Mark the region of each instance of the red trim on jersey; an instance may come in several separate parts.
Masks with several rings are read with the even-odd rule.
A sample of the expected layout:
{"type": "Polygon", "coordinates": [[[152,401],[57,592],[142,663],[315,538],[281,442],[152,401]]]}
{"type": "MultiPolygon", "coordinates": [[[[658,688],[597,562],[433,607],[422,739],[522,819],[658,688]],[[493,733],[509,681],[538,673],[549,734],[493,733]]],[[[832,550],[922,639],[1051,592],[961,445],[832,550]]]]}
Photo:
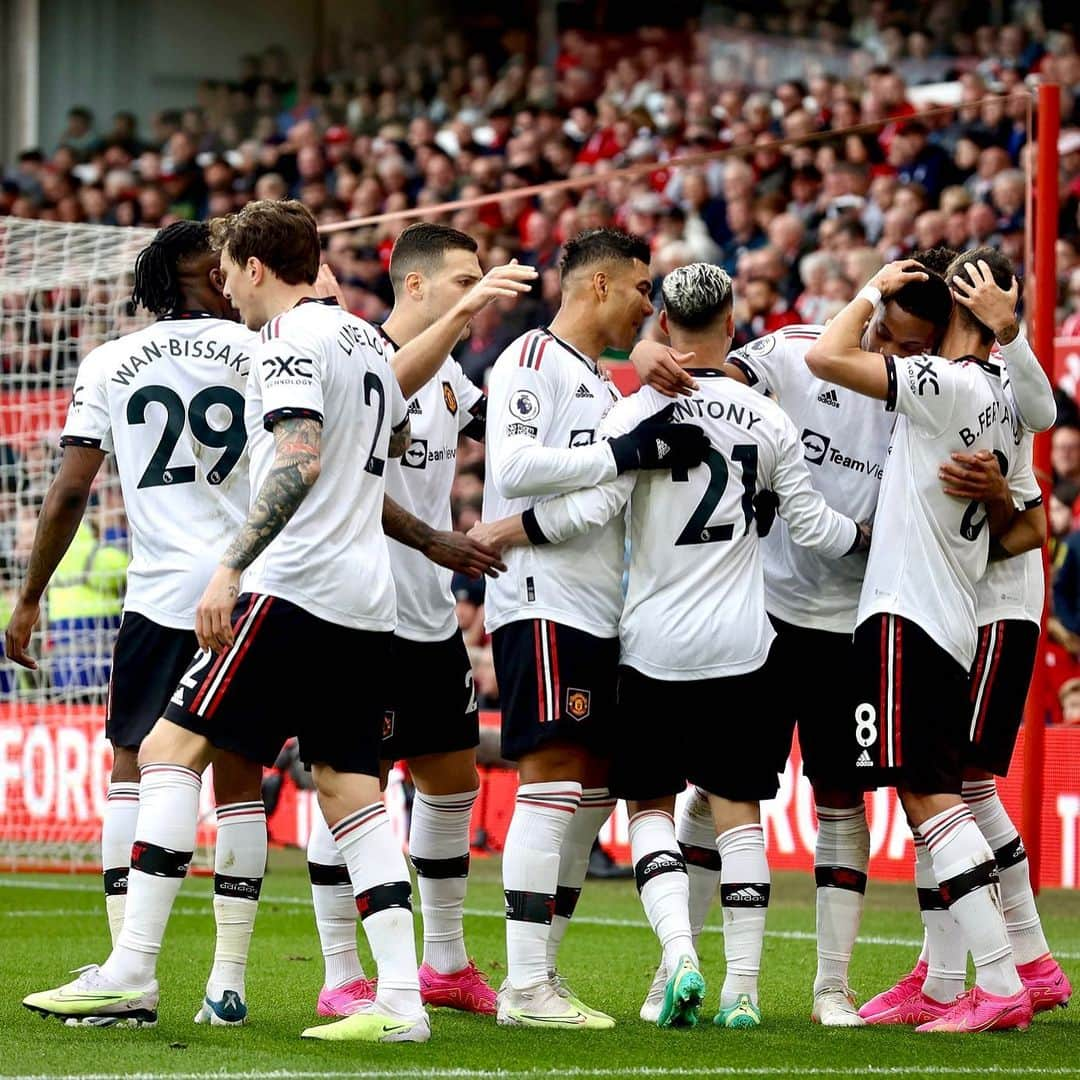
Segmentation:
{"type": "Polygon", "coordinates": [[[535,358],[533,366],[536,370],[539,370],[543,354],[548,344],[551,339],[545,336],[541,342],[535,358]]]}
{"type": "MultiPolygon", "coordinates": [[[[226,649],[221,652],[209,671],[204,678],[197,694],[187,710],[194,713],[201,703],[219,670],[229,657],[231,650],[226,649]]],[[[248,605],[234,626],[234,635],[239,632],[252,610],[257,598],[256,594],[251,594],[248,605]]]]}
{"type": "Polygon", "coordinates": [[[547,722],[551,718],[546,717],[544,686],[545,686],[543,657],[541,639],[541,620],[534,620],[534,639],[538,696],[538,716],[540,724],[547,722]]]}
{"type": "MultiPolygon", "coordinates": [[[[880,664],[879,697],[878,722],[882,727],[888,719],[888,680],[889,676],[888,653],[888,615],[881,614],[880,653],[880,664]]],[[[887,766],[887,755],[884,737],[879,737],[878,753],[879,757],[879,766],[883,768],[887,766]]]]}
{"type": "Polygon", "coordinates": [[[206,712],[206,719],[212,718],[217,707],[228,689],[235,674],[250,647],[269,611],[274,598],[268,595],[263,605],[245,638],[241,647],[220,686],[209,702],[206,712]]]}
{"type": "Polygon", "coordinates": [[[553,702],[555,713],[554,719],[558,719],[561,713],[560,698],[560,692],[559,669],[555,625],[554,623],[548,622],[548,630],[549,650],[553,684],[553,702]]]}
{"type": "Polygon", "coordinates": [[[528,366],[532,366],[527,360],[527,356],[531,349],[532,344],[536,339],[538,332],[534,331],[525,336],[519,360],[519,366],[523,367],[528,366]]]}
{"type": "Polygon", "coordinates": [[[982,733],[992,695],[994,682],[1003,647],[1006,622],[1003,620],[996,624],[998,629],[997,639],[994,650],[993,656],[990,662],[990,669],[972,741],[977,743],[982,733]]]}
{"type": "Polygon", "coordinates": [[[893,751],[894,767],[902,765],[902,745],[901,730],[902,708],[902,618],[896,617],[894,621],[894,678],[893,751]]]}
{"type": "Polygon", "coordinates": [[[974,670],[971,678],[970,698],[973,704],[978,696],[978,689],[984,668],[991,629],[993,624],[988,624],[980,630],[979,649],[974,670]]]}

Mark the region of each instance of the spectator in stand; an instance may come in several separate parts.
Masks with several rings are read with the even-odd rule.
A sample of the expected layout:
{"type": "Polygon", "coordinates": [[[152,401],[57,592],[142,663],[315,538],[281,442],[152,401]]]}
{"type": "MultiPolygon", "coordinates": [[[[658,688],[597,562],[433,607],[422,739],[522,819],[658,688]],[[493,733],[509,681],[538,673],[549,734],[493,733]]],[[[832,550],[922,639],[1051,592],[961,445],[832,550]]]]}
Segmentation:
{"type": "Polygon", "coordinates": [[[735,311],[736,321],[734,343],[738,347],[766,334],[772,333],[784,326],[795,324],[800,321],[799,315],[787,306],[774,281],[767,277],[760,276],[749,279],[742,290],[741,297],[737,295],[735,311]]]}
{"type": "Polygon", "coordinates": [[[1051,449],[1051,460],[1055,483],[1065,481],[1080,485],[1080,427],[1072,423],[1061,423],[1053,430],[1051,449]]]}

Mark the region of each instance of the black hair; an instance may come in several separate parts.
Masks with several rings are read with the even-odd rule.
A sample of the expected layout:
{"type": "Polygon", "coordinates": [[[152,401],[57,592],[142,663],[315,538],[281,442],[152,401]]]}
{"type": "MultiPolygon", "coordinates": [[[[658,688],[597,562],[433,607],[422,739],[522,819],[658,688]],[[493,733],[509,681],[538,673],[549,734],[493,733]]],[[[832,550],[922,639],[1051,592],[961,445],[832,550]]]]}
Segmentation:
{"type": "Polygon", "coordinates": [[[458,230],[445,225],[434,223],[418,222],[409,226],[398,236],[391,253],[389,274],[395,290],[400,288],[407,274],[414,271],[431,274],[440,267],[447,251],[458,249],[474,253],[478,252],[478,244],[473,238],[458,230]]]}
{"type": "Polygon", "coordinates": [[[642,238],[615,228],[603,227],[583,231],[565,243],[560,266],[560,276],[563,281],[575,270],[606,260],[620,260],[629,262],[636,259],[648,266],[651,258],[651,252],[648,243],[642,238]]]}
{"type": "Polygon", "coordinates": [[[141,251],[136,259],[131,307],[140,306],[159,316],[170,315],[182,309],[184,300],[180,284],[179,265],[186,259],[208,253],[212,250],[210,228],[205,222],[178,221],[160,230],[146,248],[141,251]]]}
{"type": "Polygon", "coordinates": [[[896,303],[902,310],[915,317],[928,322],[942,331],[948,323],[952,313],[953,301],[951,292],[942,276],[928,268],[928,278],[924,281],[912,281],[901,287],[889,300],[896,303]]]}
{"type": "Polygon", "coordinates": [[[927,269],[939,275],[944,278],[952,262],[959,256],[960,252],[956,249],[941,245],[933,248],[914,252],[912,257],[927,269]]]}
{"type": "MultiPolygon", "coordinates": [[[[976,265],[980,262],[985,262],[988,266],[995,284],[1004,291],[1011,289],[1015,275],[1015,269],[1010,259],[995,248],[985,246],[969,250],[958,255],[948,267],[945,275],[948,282],[957,276],[970,281],[966,268],[970,265],[976,265]]],[[[964,305],[959,305],[961,316],[966,323],[979,331],[980,339],[984,344],[991,344],[995,338],[994,331],[979,320],[964,305]]]]}

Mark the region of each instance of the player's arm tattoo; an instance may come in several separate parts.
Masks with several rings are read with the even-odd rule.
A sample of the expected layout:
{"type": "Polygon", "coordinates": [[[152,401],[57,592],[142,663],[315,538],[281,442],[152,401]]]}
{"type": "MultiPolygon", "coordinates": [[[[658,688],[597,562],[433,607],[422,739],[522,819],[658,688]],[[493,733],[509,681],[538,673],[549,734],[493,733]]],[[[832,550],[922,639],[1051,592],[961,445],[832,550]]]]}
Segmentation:
{"type": "Polygon", "coordinates": [[[246,569],[281,531],[296,511],[319,476],[322,422],[315,419],[300,417],[280,420],[274,425],[275,455],[270,471],[255,497],[246,522],[224,554],[222,561],[225,566],[240,570],[246,569]]]}
{"type": "Polygon", "coordinates": [[[382,518],[382,524],[385,535],[413,549],[424,551],[432,538],[434,530],[424,522],[407,511],[387,495],[384,495],[382,518]]]}
{"type": "Polygon", "coordinates": [[[400,458],[409,447],[411,440],[411,424],[408,416],[399,428],[391,430],[388,451],[389,458],[400,458]]]}

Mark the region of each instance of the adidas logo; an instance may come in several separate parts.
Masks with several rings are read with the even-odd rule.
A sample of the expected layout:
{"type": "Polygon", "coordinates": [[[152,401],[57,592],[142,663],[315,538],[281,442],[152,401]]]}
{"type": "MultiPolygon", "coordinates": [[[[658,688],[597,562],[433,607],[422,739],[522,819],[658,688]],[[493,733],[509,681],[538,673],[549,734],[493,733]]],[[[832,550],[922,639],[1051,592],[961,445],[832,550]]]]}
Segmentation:
{"type": "Polygon", "coordinates": [[[750,886],[747,886],[727,895],[725,899],[728,904],[733,902],[738,903],[755,903],[760,902],[763,898],[762,894],[756,889],[750,886]]]}
{"type": "Polygon", "coordinates": [[[407,411],[409,415],[422,415],[422,407],[419,399],[414,399],[409,405],[407,411]]]}
{"type": "Polygon", "coordinates": [[[593,399],[594,395],[585,384],[580,384],[575,394],[575,398],[582,399],[586,398],[593,399]]]}
{"type": "Polygon", "coordinates": [[[874,764],[867,750],[864,749],[857,760],[856,765],[858,767],[872,767],[874,764]]]}
{"type": "Polygon", "coordinates": [[[665,456],[669,453],[671,449],[669,445],[665,443],[662,439],[656,438],[656,447],[658,459],[662,461],[665,456]]]}
{"type": "Polygon", "coordinates": [[[817,399],[820,403],[836,408],[840,407],[836,390],[830,389],[820,394],[817,399]]]}
{"type": "Polygon", "coordinates": [[[651,874],[665,868],[681,868],[681,862],[673,856],[665,853],[659,853],[646,865],[642,872],[642,876],[647,878],[651,874]]]}

